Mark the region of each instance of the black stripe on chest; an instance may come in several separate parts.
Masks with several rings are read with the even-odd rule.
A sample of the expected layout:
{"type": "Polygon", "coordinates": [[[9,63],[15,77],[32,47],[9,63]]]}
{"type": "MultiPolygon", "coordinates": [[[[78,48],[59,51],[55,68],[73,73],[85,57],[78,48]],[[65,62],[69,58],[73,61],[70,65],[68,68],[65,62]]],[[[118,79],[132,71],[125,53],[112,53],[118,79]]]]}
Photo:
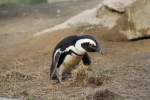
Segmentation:
{"type": "Polygon", "coordinates": [[[74,54],[78,56],[82,56],[83,55],[78,55],[78,54],[71,50],[67,51],[69,52],[64,52],[60,57],[58,64],[58,67],[62,64],[65,59],[66,56],[69,55],[74,54]]]}

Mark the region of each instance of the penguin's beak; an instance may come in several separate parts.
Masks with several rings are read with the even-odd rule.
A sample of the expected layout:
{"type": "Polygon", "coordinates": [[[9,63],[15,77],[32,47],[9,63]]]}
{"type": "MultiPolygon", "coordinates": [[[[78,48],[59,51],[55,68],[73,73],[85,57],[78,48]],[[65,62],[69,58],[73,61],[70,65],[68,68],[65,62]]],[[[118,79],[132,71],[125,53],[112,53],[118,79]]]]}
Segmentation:
{"type": "Polygon", "coordinates": [[[102,55],[104,55],[104,50],[102,49],[98,52],[102,55]]]}
{"type": "Polygon", "coordinates": [[[102,48],[98,48],[97,51],[99,53],[102,55],[104,55],[104,50],[102,48]]]}

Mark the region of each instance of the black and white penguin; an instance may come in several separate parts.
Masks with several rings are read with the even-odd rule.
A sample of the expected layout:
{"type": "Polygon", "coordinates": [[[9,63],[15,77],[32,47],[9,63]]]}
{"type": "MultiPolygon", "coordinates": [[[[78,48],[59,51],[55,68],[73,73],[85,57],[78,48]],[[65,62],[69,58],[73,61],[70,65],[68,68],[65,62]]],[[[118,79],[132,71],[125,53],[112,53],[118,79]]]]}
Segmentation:
{"type": "Polygon", "coordinates": [[[79,36],[73,35],[75,36],[70,36],[65,38],[58,43],[54,50],[52,57],[52,62],[50,72],[50,78],[52,79],[57,78],[60,83],[62,82],[63,75],[66,73],[71,72],[71,70],[75,68],[76,64],[77,66],[82,59],[84,65],[90,65],[91,63],[91,61],[89,57],[87,52],[100,52],[101,50],[97,41],[93,36],[89,35],[83,35],[79,36]]]}

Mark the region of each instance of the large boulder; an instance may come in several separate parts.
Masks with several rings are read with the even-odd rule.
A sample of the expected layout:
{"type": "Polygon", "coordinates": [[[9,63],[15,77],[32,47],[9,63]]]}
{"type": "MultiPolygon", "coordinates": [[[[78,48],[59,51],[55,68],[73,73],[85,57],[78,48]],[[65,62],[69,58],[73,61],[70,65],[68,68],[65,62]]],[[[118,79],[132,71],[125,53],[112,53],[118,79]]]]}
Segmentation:
{"type": "Polygon", "coordinates": [[[149,21],[150,15],[150,1],[148,0],[136,0],[136,2],[127,9],[128,19],[130,23],[133,23],[133,26],[129,27],[129,29],[123,33],[127,36],[128,39],[133,39],[140,38],[149,37],[150,35],[150,19],[149,21]],[[134,28],[130,30],[131,27],[132,27],[134,28]],[[126,34],[127,33],[129,34],[126,34]]]}
{"type": "Polygon", "coordinates": [[[126,9],[125,8],[129,7],[132,3],[136,1],[137,0],[104,0],[103,5],[104,3],[104,6],[110,9],[120,13],[124,13],[126,9]]]}
{"type": "Polygon", "coordinates": [[[150,19],[149,21],[150,15],[150,0],[105,0],[96,7],[92,9],[87,10],[71,18],[63,23],[47,29],[38,33],[34,35],[37,36],[44,33],[47,33],[61,29],[76,27],[87,26],[94,26],[92,25],[100,26],[99,28],[103,29],[103,32],[100,32],[96,34],[101,34],[102,38],[111,40],[116,41],[125,40],[129,40],[142,38],[149,37],[150,35],[150,19]]]}
{"type": "MultiPolygon", "coordinates": [[[[113,17],[115,14],[115,12],[119,14],[120,17],[116,20],[116,22],[117,24],[109,31],[108,36],[108,38],[111,33],[115,33],[112,31],[115,31],[116,35],[121,34],[125,36],[125,38],[130,39],[128,40],[135,39],[149,37],[150,35],[150,19],[149,21],[150,15],[150,11],[149,13],[150,7],[150,1],[148,0],[125,0],[127,1],[121,0],[105,0],[103,3],[105,7],[105,9],[109,10],[110,14],[111,12],[113,17]]],[[[101,14],[102,10],[100,10],[98,14],[100,16],[104,16],[102,15],[101,14]]],[[[108,15],[107,13],[106,15],[108,15]]],[[[109,17],[111,17],[110,15],[109,17]]]]}

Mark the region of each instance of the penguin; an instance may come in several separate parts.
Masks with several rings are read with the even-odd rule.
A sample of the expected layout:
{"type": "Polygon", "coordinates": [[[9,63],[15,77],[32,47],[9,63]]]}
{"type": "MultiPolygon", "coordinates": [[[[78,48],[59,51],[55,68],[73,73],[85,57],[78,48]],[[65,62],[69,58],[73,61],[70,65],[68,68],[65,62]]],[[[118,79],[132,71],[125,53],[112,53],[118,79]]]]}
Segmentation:
{"type": "Polygon", "coordinates": [[[101,49],[97,41],[94,36],[88,35],[80,35],[82,36],[72,35],[74,36],[69,36],[60,41],[56,46],[53,52],[52,57],[52,62],[50,70],[50,79],[57,79],[59,83],[62,83],[62,79],[65,78],[65,74],[68,75],[67,73],[69,73],[74,69],[75,69],[78,64],[82,61],[84,65],[89,65],[91,64],[91,60],[88,54],[88,52],[101,52],[101,49]]]}

